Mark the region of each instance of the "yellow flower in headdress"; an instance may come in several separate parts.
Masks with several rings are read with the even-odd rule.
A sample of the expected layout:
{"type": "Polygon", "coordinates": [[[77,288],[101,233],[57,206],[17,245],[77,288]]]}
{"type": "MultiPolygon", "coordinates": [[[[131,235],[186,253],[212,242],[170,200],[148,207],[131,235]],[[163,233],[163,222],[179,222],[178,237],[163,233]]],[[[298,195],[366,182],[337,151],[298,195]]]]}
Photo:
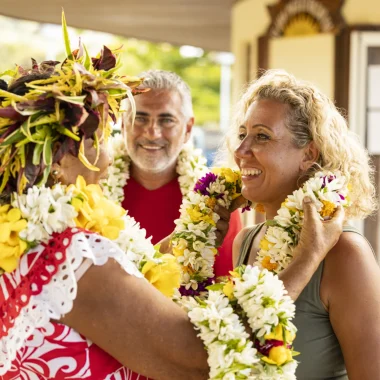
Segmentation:
{"type": "Polygon", "coordinates": [[[28,246],[26,242],[19,237],[19,232],[23,230],[27,227],[27,221],[21,218],[21,213],[19,209],[15,208],[11,208],[9,204],[0,207],[0,267],[7,272],[13,271],[17,266],[19,258],[26,250],[28,246]]]}

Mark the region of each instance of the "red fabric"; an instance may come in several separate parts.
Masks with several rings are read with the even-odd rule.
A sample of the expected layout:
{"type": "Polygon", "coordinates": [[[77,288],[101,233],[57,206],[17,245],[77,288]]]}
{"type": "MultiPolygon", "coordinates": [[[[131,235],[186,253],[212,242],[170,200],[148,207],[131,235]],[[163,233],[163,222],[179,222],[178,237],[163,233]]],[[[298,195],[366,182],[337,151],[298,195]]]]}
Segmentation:
{"type": "MultiPolygon", "coordinates": [[[[179,210],[182,202],[182,196],[179,184],[177,178],[158,189],[154,190],[148,190],[131,177],[124,189],[124,196],[123,207],[128,210],[128,214],[136,219],[147,232],[147,236],[153,236],[152,241],[155,244],[173,232],[175,226],[174,220],[179,218],[180,214],[179,210]]],[[[214,270],[216,276],[223,276],[228,275],[229,271],[233,269],[232,246],[235,237],[242,227],[238,209],[231,216],[229,230],[222,246],[218,249],[219,253],[216,259],[214,270]]]]}
{"type": "Polygon", "coordinates": [[[141,227],[147,231],[147,237],[152,236],[152,243],[155,244],[173,232],[175,225],[174,220],[179,218],[179,208],[182,202],[182,196],[179,184],[177,178],[155,190],[148,190],[131,177],[124,189],[124,200],[122,204],[123,208],[127,210],[129,215],[133,217],[139,222],[141,227]]]}
{"type": "MultiPolygon", "coordinates": [[[[123,366],[104,351],[71,328],[59,323],[49,322],[47,326],[35,330],[24,345],[17,353],[10,369],[4,376],[0,376],[0,380],[19,380],[54,379],[58,380],[69,379],[83,379],[98,380],[102,379],[117,380],[148,380],[145,376],[138,375],[123,366]]],[[[75,234],[83,231],[76,228],[74,233],[70,228],[62,233],[54,233],[52,238],[44,248],[37,247],[35,251],[21,257],[18,268],[11,273],[7,273],[0,277],[0,323],[2,336],[6,336],[23,307],[27,306],[31,296],[35,296],[41,293],[44,287],[51,282],[60,265],[66,261],[66,250],[75,234]]]]}
{"type": "Polygon", "coordinates": [[[19,315],[23,307],[27,306],[31,296],[37,295],[41,293],[44,285],[49,283],[58,270],[59,264],[63,263],[66,259],[66,250],[69,245],[74,234],[70,229],[68,229],[61,234],[54,233],[42,253],[32,252],[25,256],[30,268],[24,275],[16,276],[15,272],[9,273],[5,273],[0,279],[0,285],[3,290],[0,296],[0,338],[7,335],[9,330],[13,327],[15,320],[19,315]],[[66,239],[65,244],[62,242],[66,239]]]}
{"type": "Polygon", "coordinates": [[[242,224],[240,216],[240,210],[235,210],[231,215],[228,233],[227,234],[222,245],[218,250],[218,255],[216,258],[214,266],[214,272],[216,277],[223,276],[227,276],[232,269],[233,271],[233,261],[232,250],[233,242],[236,236],[242,228],[242,224]]]}
{"type": "Polygon", "coordinates": [[[20,380],[53,379],[58,380],[71,379],[75,380],[79,379],[100,380],[106,379],[113,380],[148,380],[145,376],[139,375],[124,367],[120,363],[105,352],[69,327],[62,324],[53,322],[48,324],[45,329],[37,329],[22,349],[17,352],[16,358],[12,364],[12,368],[4,376],[0,376],[0,380],[20,380]]]}

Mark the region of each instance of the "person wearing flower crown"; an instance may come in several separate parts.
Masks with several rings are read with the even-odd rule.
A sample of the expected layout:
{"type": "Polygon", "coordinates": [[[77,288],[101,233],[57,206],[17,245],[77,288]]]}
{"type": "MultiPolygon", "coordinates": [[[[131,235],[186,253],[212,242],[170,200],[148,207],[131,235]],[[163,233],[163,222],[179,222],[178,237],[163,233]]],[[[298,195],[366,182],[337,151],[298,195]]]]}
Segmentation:
{"type": "MultiPolygon", "coordinates": [[[[303,199],[308,197],[323,218],[328,219],[335,211],[334,202],[345,204],[347,219],[365,218],[376,208],[373,172],[367,152],[361,147],[353,133],[348,130],[346,122],[331,101],[311,84],[296,79],[286,72],[273,70],[265,73],[249,86],[239,102],[232,132],[235,143],[234,158],[241,171],[244,197],[264,208],[269,223],[243,229],[234,241],[234,254],[235,264],[254,264],[280,274],[283,269],[298,259],[292,253],[297,236],[299,223],[309,210],[304,208],[303,199]],[[348,194],[333,194],[344,182],[348,184],[348,194]],[[341,173],[323,175],[324,171],[341,173]]],[[[294,348],[301,353],[296,374],[299,379],[379,379],[380,367],[380,272],[370,245],[363,236],[347,224],[338,242],[331,250],[324,261],[316,266],[316,271],[296,302],[296,315],[294,322],[298,330],[294,348]]],[[[298,243],[310,251],[309,259],[313,262],[313,250],[324,245],[326,241],[310,236],[310,240],[305,240],[301,237],[298,243]]],[[[319,228],[325,228],[323,224],[315,227],[317,234],[319,228]]],[[[307,226],[308,222],[304,221],[303,228],[307,226]]]]}
{"type": "MultiPolygon", "coordinates": [[[[162,70],[150,70],[139,74],[146,79],[138,88],[150,90],[135,98],[136,116],[124,118],[123,126],[126,130],[127,145],[126,150],[120,134],[113,143],[113,163],[103,187],[106,195],[111,199],[120,202],[130,215],[136,219],[152,238],[152,242],[156,244],[170,234],[175,226],[174,221],[178,219],[182,199],[193,187],[197,179],[207,172],[206,159],[201,155],[200,150],[193,148],[189,141],[194,119],[190,88],[176,73],[162,70]]],[[[229,230],[219,248],[214,267],[215,276],[226,276],[232,268],[232,244],[235,237],[242,227],[239,212],[235,211],[231,215],[224,213],[222,218],[218,223],[218,228],[229,230]]]]}

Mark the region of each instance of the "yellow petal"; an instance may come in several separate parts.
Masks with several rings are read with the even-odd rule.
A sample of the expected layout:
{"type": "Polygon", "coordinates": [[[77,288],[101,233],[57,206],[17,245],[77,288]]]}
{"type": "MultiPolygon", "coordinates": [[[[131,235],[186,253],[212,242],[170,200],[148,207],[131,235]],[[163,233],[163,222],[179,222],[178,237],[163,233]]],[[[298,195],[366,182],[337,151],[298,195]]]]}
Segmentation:
{"type": "Polygon", "coordinates": [[[2,223],[0,230],[0,242],[3,243],[7,242],[10,236],[11,232],[11,224],[9,223],[2,223]]]}
{"type": "Polygon", "coordinates": [[[28,247],[28,245],[24,240],[20,239],[20,253],[23,254],[26,250],[28,247]]]}
{"type": "Polygon", "coordinates": [[[149,270],[157,265],[156,263],[152,261],[149,261],[145,263],[141,271],[141,272],[144,276],[149,270]]]}
{"type": "Polygon", "coordinates": [[[262,267],[270,271],[272,271],[276,269],[278,265],[277,263],[272,263],[271,260],[270,256],[265,256],[262,261],[261,263],[262,267]]]}
{"type": "Polygon", "coordinates": [[[11,232],[11,233],[7,242],[7,244],[13,247],[18,246],[20,242],[20,240],[19,236],[17,232],[11,232]]]}
{"type": "Polygon", "coordinates": [[[78,176],[76,180],[76,188],[80,190],[82,190],[86,188],[86,182],[83,176],[78,176]]]}
{"type": "Polygon", "coordinates": [[[9,273],[10,272],[14,271],[17,267],[18,263],[18,259],[13,256],[12,257],[6,258],[0,258],[0,269],[1,267],[4,271],[9,273]]]}
{"type": "Polygon", "coordinates": [[[259,244],[259,247],[264,250],[267,251],[271,248],[272,244],[266,239],[265,238],[261,240],[259,244]]]}
{"type": "Polygon", "coordinates": [[[116,227],[111,226],[107,226],[103,228],[102,233],[103,236],[111,240],[115,240],[119,237],[120,231],[120,229],[116,227]]]}
{"type": "Polygon", "coordinates": [[[277,365],[281,365],[285,363],[287,361],[288,357],[288,351],[291,351],[284,346],[278,346],[270,349],[269,355],[269,359],[274,361],[277,365]]]}
{"type": "Polygon", "coordinates": [[[177,263],[175,257],[169,254],[165,254],[160,258],[164,261],[159,264],[149,262],[144,265],[142,273],[145,274],[145,278],[155,287],[163,294],[168,297],[172,297],[174,290],[179,288],[180,285],[181,271],[180,267],[177,263]]]}
{"type": "Polygon", "coordinates": [[[10,208],[10,204],[6,204],[0,207],[0,213],[3,214],[1,213],[6,213],[9,209],[10,208]]]}
{"type": "Polygon", "coordinates": [[[71,204],[75,209],[77,211],[81,210],[80,209],[83,205],[83,201],[78,198],[76,198],[76,197],[72,199],[71,204]]]}
{"type": "Polygon", "coordinates": [[[233,289],[234,291],[234,285],[232,281],[228,281],[223,287],[223,293],[231,300],[235,299],[234,298],[233,289]]]}
{"type": "Polygon", "coordinates": [[[184,255],[184,249],[179,247],[180,246],[176,246],[172,248],[173,255],[176,257],[179,257],[184,255]]]}
{"type": "Polygon", "coordinates": [[[25,219],[21,219],[12,224],[11,227],[12,231],[19,232],[23,230],[27,227],[27,221],[25,219]]]}
{"type": "Polygon", "coordinates": [[[11,208],[7,214],[7,218],[9,222],[14,222],[18,221],[21,217],[21,213],[19,209],[17,208],[11,208]]]}

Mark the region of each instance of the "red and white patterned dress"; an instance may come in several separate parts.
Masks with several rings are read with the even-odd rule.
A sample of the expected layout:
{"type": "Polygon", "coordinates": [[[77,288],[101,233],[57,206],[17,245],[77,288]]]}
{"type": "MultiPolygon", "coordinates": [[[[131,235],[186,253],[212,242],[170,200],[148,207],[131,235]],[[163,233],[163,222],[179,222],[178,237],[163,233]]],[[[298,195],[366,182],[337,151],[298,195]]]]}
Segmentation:
{"type": "Polygon", "coordinates": [[[98,235],[76,229],[68,229],[62,233],[55,234],[47,244],[40,245],[21,258],[18,268],[14,272],[3,274],[0,279],[0,380],[70,379],[145,380],[145,376],[139,375],[124,367],[104,351],[71,328],[50,320],[58,320],[71,310],[76,296],[78,275],[84,268],[88,268],[89,264],[102,265],[111,257],[120,263],[127,273],[140,277],[140,273],[116,244],[98,235]]]}

